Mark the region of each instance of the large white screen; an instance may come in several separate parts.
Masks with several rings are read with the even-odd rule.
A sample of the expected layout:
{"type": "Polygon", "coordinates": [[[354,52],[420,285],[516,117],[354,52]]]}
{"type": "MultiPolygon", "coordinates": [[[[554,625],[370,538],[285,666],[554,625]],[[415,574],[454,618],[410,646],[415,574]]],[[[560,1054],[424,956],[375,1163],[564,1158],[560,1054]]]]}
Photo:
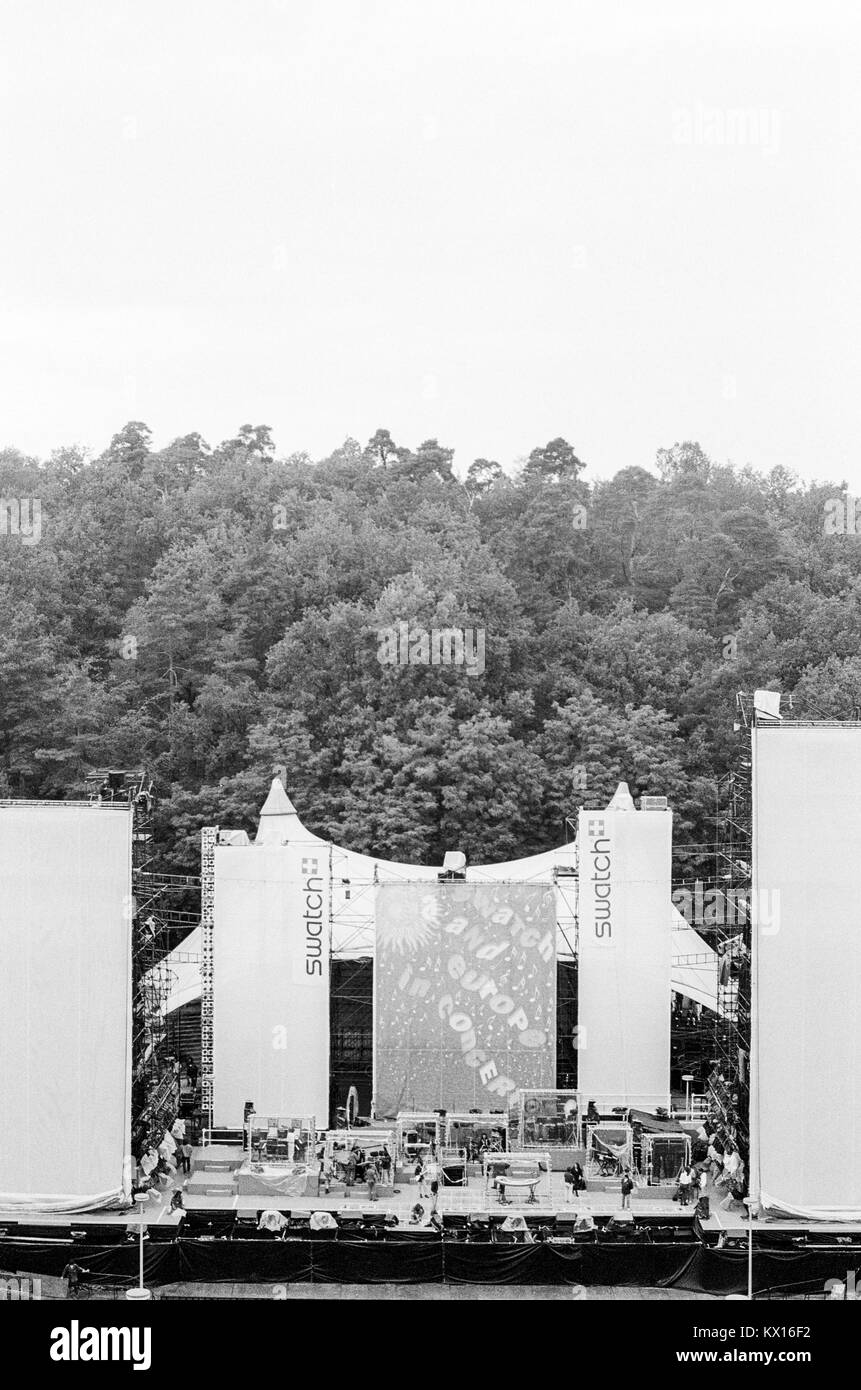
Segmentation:
{"type": "Polygon", "coordinates": [[[861,843],[861,727],[848,726],[759,726],[753,730],[753,909],[763,922],[753,930],[753,993],[751,1142],[753,1192],[767,1204],[801,1212],[861,1208],[861,1171],[855,1158],[861,1134],[861,1079],[858,1032],[861,985],[861,938],[857,876],[861,843]]]}
{"type": "Polygon", "coordinates": [[[629,1105],[647,1109],[668,1105],[670,1054],[670,982],[672,934],[671,883],[672,814],[668,811],[612,810],[580,810],[578,826],[579,897],[578,910],[578,1086],[585,1100],[594,1099],[600,1108],[629,1105]]]}
{"type": "Polygon", "coordinates": [[[319,1127],[328,1125],[329,1001],[329,864],[327,848],[314,843],[278,846],[218,847],[215,858],[214,1001],[214,1108],[216,1125],[235,1126],[242,1123],[244,1101],[253,1101],[258,1114],[315,1118],[319,1127]]]}
{"type": "Polygon", "coordinates": [[[126,1157],[130,1150],[131,816],[127,808],[57,803],[0,806],[0,1205],[72,1211],[109,1205],[123,1199],[126,1157]]]}

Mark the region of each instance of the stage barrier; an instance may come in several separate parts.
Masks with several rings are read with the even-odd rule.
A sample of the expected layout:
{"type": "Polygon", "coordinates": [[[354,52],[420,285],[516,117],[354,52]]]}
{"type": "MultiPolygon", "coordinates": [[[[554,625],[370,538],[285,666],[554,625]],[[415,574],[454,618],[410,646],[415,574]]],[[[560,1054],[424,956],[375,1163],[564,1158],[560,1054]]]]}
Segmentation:
{"type": "MultiPolygon", "coordinates": [[[[743,1247],[736,1250],[708,1248],[693,1235],[685,1241],[654,1239],[645,1244],[599,1240],[594,1232],[589,1240],[530,1244],[464,1243],[427,1232],[418,1237],[409,1232],[374,1240],[352,1239],[321,1232],[316,1239],[179,1239],[170,1243],[144,1242],[144,1278],[147,1286],[157,1289],[163,1285],[248,1282],[261,1285],[261,1295],[271,1299],[273,1283],[419,1284],[432,1283],[669,1287],[721,1296],[746,1292],[747,1254],[743,1247]]],[[[58,1278],[71,1258],[89,1271],[87,1283],[137,1282],[138,1242],[122,1244],[0,1241],[0,1268],[58,1278]]],[[[757,1250],[754,1262],[754,1289],[809,1287],[847,1278],[847,1247],[835,1246],[804,1251],[757,1250]]]]}

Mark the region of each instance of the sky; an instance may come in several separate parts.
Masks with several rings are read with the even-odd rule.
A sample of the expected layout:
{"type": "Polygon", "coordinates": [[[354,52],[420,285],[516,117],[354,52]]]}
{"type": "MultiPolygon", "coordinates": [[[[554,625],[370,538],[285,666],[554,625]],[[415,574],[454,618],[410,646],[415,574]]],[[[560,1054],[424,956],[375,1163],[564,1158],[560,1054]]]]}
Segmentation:
{"type": "Polygon", "coordinates": [[[633,465],[653,467],[657,449],[695,438],[716,461],[793,469],[802,479],[845,480],[861,492],[861,12],[836,0],[517,0],[305,0],[32,0],[0,9],[0,144],[3,202],[0,218],[0,443],[40,455],[73,442],[99,453],[128,419],[146,421],[158,446],[194,430],[214,445],[246,423],[271,425],[279,454],[327,455],[349,435],[363,443],[381,426],[407,446],[434,436],[453,449],[458,473],[483,456],[510,467],[547,439],[565,435],[596,478],[633,465]]]}

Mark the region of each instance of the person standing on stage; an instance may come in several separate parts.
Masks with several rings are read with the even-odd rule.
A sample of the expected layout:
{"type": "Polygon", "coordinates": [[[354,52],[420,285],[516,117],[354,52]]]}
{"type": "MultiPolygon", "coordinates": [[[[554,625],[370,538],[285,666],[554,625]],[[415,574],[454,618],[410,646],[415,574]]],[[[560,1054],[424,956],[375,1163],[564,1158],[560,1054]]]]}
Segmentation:
{"type": "Polygon", "coordinates": [[[368,1195],[371,1202],[378,1201],[377,1190],[378,1172],[375,1161],[371,1158],[368,1162],[365,1175],[368,1187],[368,1195]]]}
{"type": "Polygon", "coordinates": [[[438,1208],[440,1177],[440,1167],[434,1155],[429,1162],[425,1164],[424,1175],[429,1185],[431,1204],[431,1217],[435,1214],[438,1208]]]}
{"type": "Polygon", "coordinates": [[[622,1177],[621,1184],[622,1210],[630,1209],[630,1202],[631,1194],[634,1188],[634,1184],[630,1169],[626,1166],[622,1177]]]}
{"type": "Polygon", "coordinates": [[[333,1169],[332,1160],[326,1156],[324,1152],[320,1162],[317,1178],[317,1194],[319,1197],[321,1190],[321,1186],[324,1186],[326,1195],[330,1195],[333,1169]]]}
{"type": "Polygon", "coordinates": [[[680,1205],[687,1206],[689,1200],[693,1189],[693,1176],[691,1171],[687,1164],[683,1164],[678,1179],[678,1190],[680,1205]]]}

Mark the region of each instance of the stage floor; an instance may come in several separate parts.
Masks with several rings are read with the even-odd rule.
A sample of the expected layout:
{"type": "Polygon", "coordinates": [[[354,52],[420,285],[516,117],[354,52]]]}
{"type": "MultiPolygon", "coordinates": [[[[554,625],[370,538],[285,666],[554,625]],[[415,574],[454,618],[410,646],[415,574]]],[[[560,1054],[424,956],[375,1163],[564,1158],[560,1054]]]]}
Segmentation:
{"type": "MultiPolygon", "coordinates": [[[[147,1225],[179,1226],[181,1213],[169,1209],[174,1190],[182,1190],[185,1210],[232,1210],[248,1214],[269,1206],[298,1213],[319,1210],[346,1213],[369,1210],[393,1213],[406,1225],[412,1208],[419,1200],[429,1214],[430,1199],[419,1199],[417,1184],[404,1182],[393,1191],[392,1185],[377,1185],[378,1201],[370,1203],[366,1185],[354,1187],[349,1193],[339,1184],[329,1196],[309,1194],[279,1198],[234,1195],[228,1187],[222,1194],[202,1195],[187,1191],[188,1179],[177,1175],[177,1181],[144,1208],[147,1225]]],[[[441,1214],[483,1212],[532,1215],[581,1213],[604,1218],[621,1213],[619,1193],[589,1190],[578,1194],[577,1202],[566,1202],[562,1173],[553,1172],[549,1194],[543,1192],[536,1203],[516,1201],[501,1206],[493,1192],[487,1195],[483,1179],[472,1179],[468,1187],[443,1187],[439,1195],[438,1210],[441,1214]]],[[[138,1224],[138,1209],[95,1212],[78,1215],[26,1212],[0,1208],[0,1218],[23,1224],[83,1228],[91,1224],[138,1224]]],[[[671,1189],[639,1189],[631,1204],[633,1218],[666,1219],[670,1224],[693,1216],[693,1206],[682,1207],[671,1199],[671,1189]]],[[[754,1222],[754,1233],[796,1232],[805,1230],[824,1239],[861,1232],[861,1223],[804,1223],[763,1217],[754,1222]]],[[[709,1188],[711,1215],[700,1224],[706,1233],[724,1233],[736,1239],[747,1235],[747,1222],[744,1210],[722,1211],[719,1204],[726,1192],[709,1188]]],[[[203,1162],[241,1162],[242,1150],[226,1146],[194,1151],[193,1170],[199,1180],[203,1162]]]]}

